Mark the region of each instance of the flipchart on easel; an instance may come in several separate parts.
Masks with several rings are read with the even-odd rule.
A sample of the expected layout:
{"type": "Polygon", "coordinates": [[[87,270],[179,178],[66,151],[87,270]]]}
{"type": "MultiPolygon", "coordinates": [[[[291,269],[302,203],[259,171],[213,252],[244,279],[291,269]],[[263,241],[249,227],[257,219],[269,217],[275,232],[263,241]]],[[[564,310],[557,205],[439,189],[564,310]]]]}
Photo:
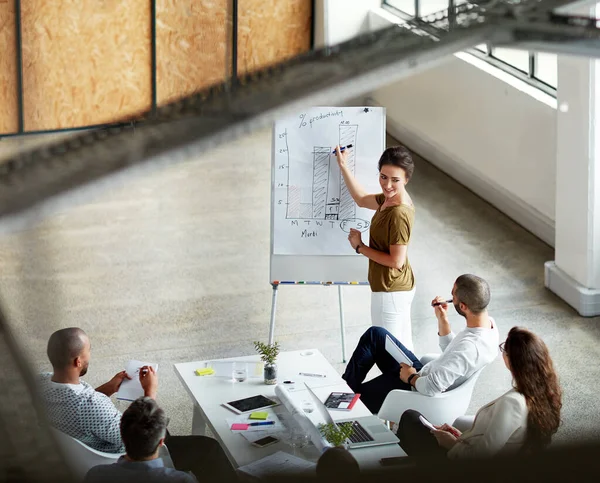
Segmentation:
{"type": "Polygon", "coordinates": [[[270,282],[273,289],[269,339],[271,344],[274,340],[278,287],[282,284],[303,285],[338,285],[342,360],[346,361],[342,284],[366,285],[368,262],[366,257],[356,254],[348,242],[348,234],[351,228],[361,230],[364,241],[368,243],[370,221],[374,211],[357,207],[343,180],[334,151],[336,145],[349,146],[347,162],[348,167],[364,190],[369,193],[380,193],[377,165],[385,146],[385,109],[380,107],[319,107],[307,108],[275,123],[273,129],[270,282]]]}
{"type": "Polygon", "coordinates": [[[374,211],[358,207],[354,201],[342,178],[334,151],[336,145],[349,146],[347,165],[363,188],[369,193],[379,193],[377,163],[385,147],[385,109],[380,107],[354,107],[318,107],[308,108],[275,123],[273,134],[272,179],[271,270],[271,280],[353,281],[366,279],[366,259],[354,253],[347,239],[350,229],[355,228],[363,232],[363,241],[368,242],[370,221],[374,211]]]}

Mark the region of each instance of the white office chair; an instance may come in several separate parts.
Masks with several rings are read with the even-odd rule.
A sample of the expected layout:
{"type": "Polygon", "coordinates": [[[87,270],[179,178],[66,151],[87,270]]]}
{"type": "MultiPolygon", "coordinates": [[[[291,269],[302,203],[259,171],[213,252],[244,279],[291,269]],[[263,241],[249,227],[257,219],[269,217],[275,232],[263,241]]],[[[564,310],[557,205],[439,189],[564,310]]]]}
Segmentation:
{"type": "MultiPolygon", "coordinates": [[[[401,416],[406,410],[411,409],[418,411],[433,424],[438,425],[446,423],[451,424],[460,416],[464,415],[469,405],[476,381],[482,370],[482,368],[458,387],[435,396],[426,396],[414,391],[400,390],[392,390],[387,396],[378,414],[381,419],[398,423],[401,416]]],[[[419,359],[424,364],[440,356],[428,354],[419,359]]]]}
{"type": "Polygon", "coordinates": [[[72,471],[76,481],[82,481],[90,468],[98,465],[115,463],[122,454],[105,453],[94,449],[86,445],[80,441],[52,427],[50,429],[55,438],[58,445],[59,449],[63,454],[65,461],[72,471]]]}
{"type": "Polygon", "coordinates": [[[460,431],[463,432],[467,431],[471,429],[474,423],[475,417],[474,415],[464,415],[466,416],[461,416],[456,419],[452,425],[454,427],[460,431]]]}

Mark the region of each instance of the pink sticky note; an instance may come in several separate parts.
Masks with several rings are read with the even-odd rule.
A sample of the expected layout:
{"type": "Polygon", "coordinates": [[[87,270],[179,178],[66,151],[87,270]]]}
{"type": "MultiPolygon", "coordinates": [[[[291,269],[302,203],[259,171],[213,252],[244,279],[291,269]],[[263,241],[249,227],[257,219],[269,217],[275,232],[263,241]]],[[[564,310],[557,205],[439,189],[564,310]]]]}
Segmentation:
{"type": "Polygon", "coordinates": [[[231,430],[246,430],[250,427],[249,426],[248,424],[240,423],[235,423],[231,425],[231,430]]]}

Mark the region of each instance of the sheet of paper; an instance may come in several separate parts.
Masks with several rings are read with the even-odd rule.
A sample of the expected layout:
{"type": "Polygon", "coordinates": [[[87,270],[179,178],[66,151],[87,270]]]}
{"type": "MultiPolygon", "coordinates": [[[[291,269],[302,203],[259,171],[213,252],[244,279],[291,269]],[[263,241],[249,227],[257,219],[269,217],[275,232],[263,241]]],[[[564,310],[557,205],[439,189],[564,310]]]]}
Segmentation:
{"type": "Polygon", "coordinates": [[[158,368],[158,364],[139,361],[137,360],[132,360],[127,364],[126,371],[130,379],[124,379],[119,388],[117,395],[117,399],[120,400],[134,401],[140,397],[144,396],[144,391],[139,380],[139,371],[142,366],[152,366],[157,372],[158,368]]]}
{"type": "Polygon", "coordinates": [[[278,452],[239,468],[239,470],[254,477],[259,478],[270,476],[280,476],[300,474],[311,474],[315,472],[315,464],[279,450],[278,452]]]}
{"type": "Polygon", "coordinates": [[[399,363],[404,363],[410,366],[413,366],[413,362],[392,340],[389,336],[386,336],[385,347],[386,351],[399,363]]]}

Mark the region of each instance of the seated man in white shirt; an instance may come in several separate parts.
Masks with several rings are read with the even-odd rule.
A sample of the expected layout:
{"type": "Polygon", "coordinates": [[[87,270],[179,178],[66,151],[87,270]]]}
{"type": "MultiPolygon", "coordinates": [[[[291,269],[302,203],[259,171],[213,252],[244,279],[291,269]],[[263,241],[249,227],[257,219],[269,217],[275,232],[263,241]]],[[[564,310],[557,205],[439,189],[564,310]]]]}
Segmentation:
{"type": "MultiPolygon", "coordinates": [[[[121,413],[116,409],[109,396],[117,392],[122,381],[127,376],[124,371],[119,373],[108,382],[95,389],[79,377],[86,375],[91,355],[91,346],[89,338],[81,328],[68,328],[54,332],[49,339],[47,353],[55,372],[40,375],[40,388],[41,398],[50,424],[57,429],[100,451],[114,453],[124,453],[126,449],[121,437],[121,413]]],[[[202,468],[202,482],[222,481],[228,481],[234,472],[222,448],[214,439],[203,436],[172,436],[166,433],[165,444],[169,451],[161,451],[161,456],[178,470],[198,472],[202,468]]],[[[151,366],[145,366],[140,369],[140,381],[146,398],[156,399],[158,387],[158,376],[151,366]]]]}
{"type": "MultiPolygon", "coordinates": [[[[91,356],[91,346],[89,338],[83,330],[78,328],[66,328],[54,332],[48,341],[47,354],[53,368],[53,373],[44,373],[39,376],[39,385],[41,396],[50,424],[55,428],[97,450],[110,453],[123,453],[125,449],[120,434],[120,426],[121,415],[109,397],[117,392],[121,383],[127,376],[125,371],[120,372],[109,381],[95,389],[89,384],[81,379],[87,372],[91,356]]],[[[146,396],[156,398],[158,383],[152,368],[143,368],[140,372],[140,380],[146,396]]]]}
{"type": "Polygon", "coordinates": [[[349,362],[343,377],[354,392],[361,394],[361,399],[374,415],[378,413],[388,393],[394,389],[414,389],[423,395],[432,396],[459,386],[477,371],[494,360],[498,352],[499,333],[494,320],[486,313],[490,298],[490,289],[486,281],[474,275],[464,274],[457,278],[452,289],[452,301],[456,311],[466,319],[466,327],[457,334],[453,334],[447,315],[448,302],[438,295],[432,302],[438,322],[439,345],[443,352],[440,357],[424,365],[419,360],[412,352],[386,330],[380,327],[372,327],[363,334],[349,362]],[[399,363],[385,350],[385,341],[388,334],[413,362],[413,367],[399,363]],[[369,371],[376,364],[383,374],[365,383],[364,381],[369,371]]]}

